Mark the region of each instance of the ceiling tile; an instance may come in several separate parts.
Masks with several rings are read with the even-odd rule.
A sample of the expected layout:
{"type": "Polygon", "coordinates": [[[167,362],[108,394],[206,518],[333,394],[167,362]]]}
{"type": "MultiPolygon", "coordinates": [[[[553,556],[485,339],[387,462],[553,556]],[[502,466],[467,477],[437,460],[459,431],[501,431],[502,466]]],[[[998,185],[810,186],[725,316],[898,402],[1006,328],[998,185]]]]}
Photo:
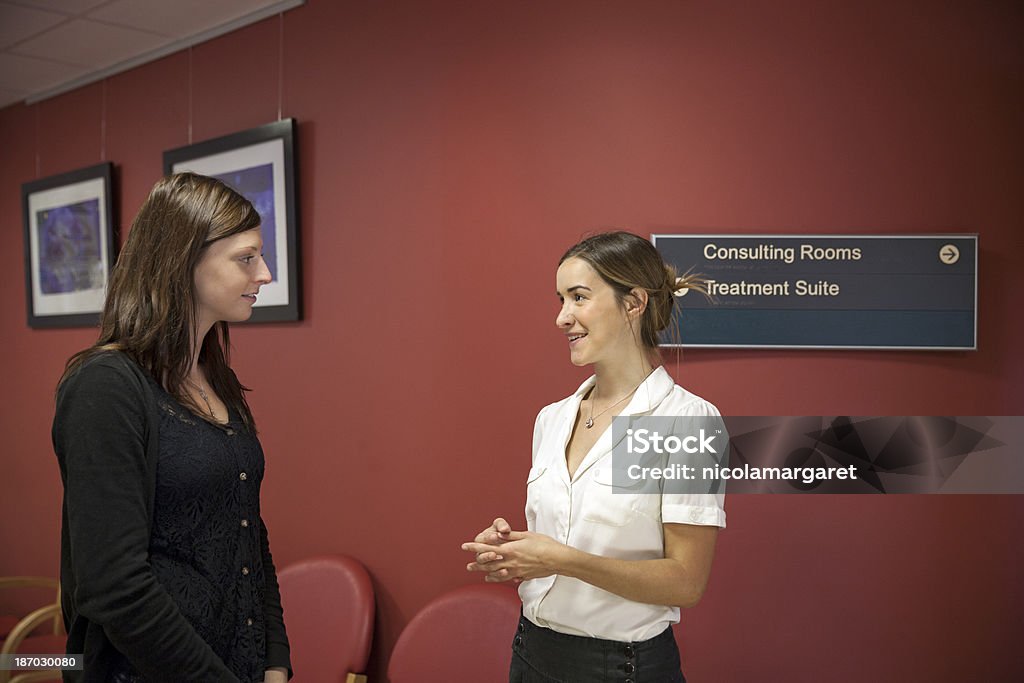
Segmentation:
{"type": "Polygon", "coordinates": [[[22,91],[37,92],[81,76],[89,70],[85,67],[71,66],[35,58],[7,53],[0,53],[0,88],[22,91]]]}
{"type": "Polygon", "coordinates": [[[69,15],[76,15],[109,1],[110,0],[17,0],[20,5],[30,5],[38,8],[51,10],[69,15]]]}
{"type": "Polygon", "coordinates": [[[304,5],[303,0],[0,0],[0,89],[13,92],[15,98],[34,100],[51,96],[146,62],[196,41],[205,40],[259,20],[304,5]]]}
{"type": "Polygon", "coordinates": [[[17,54],[38,57],[101,68],[120,62],[168,43],[171,39],[155,36],[151,33],[80,19],[75,19],[20,44],[10,51],[17,54]]]}
{"type": "Polygon", "coordinates": [[[34,35],[66,20],[65,15],[0,2],[0,48],[4,48],[34,35]]]}
{"type": "Polygon", "coordinates": [[[173,3],[161,1],[115,0],[89,13],[88,18],[134,27],[180,38],[202,32],[252,13],[264,7],[275,4],[276,0],[221,0],[217,2],[206,0],[177,0],[173,3]]]}

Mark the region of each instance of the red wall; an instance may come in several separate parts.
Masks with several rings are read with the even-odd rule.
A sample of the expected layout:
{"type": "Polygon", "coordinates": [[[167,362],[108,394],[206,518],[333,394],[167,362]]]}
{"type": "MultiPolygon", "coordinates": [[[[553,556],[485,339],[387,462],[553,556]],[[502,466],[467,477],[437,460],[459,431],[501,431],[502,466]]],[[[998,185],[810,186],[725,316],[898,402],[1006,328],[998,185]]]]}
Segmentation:
{"type": "MultiPolygon", "coordinates": [[[[966,353],[690,351],[667,359],[678,381],[733,414],[1023,414],[1022,236],[1024,15],[1014,3],[814,2],[312,2],[301,8],[52,100],[0,110],[0,258],[4,448],[0,452],[0,574],[54,574],[58,565],[59,477],[49,442],[53,390],[65,357],[93,341],[93,330],[30,331],[26,326],[19,184],[107,159],[115,161],[123,229],[161,171],[161,151],[195,141],[270,122],[281,109],[298,120],[305,321],[237,328],[235,367],[249,386],[269,461],[263,504],[279,565],[319,552],[348,552],[369,566],[378,592],[378,623],[371,672],[380,680],[401,627],[433,596],[468,581],[459,544],[500,513],[521,524],[532,422],[538,408],[571,392],[585,374],[571,366],[555,326],[555,259],[587,229],[625,225],[639,232],[980,232],[979,351],[966,353]]],[[[1005,680],[1022,676],[1024,499],[1018,496],[732,497],[708,594],[679,630],[690,680],[1005,680]]]]}

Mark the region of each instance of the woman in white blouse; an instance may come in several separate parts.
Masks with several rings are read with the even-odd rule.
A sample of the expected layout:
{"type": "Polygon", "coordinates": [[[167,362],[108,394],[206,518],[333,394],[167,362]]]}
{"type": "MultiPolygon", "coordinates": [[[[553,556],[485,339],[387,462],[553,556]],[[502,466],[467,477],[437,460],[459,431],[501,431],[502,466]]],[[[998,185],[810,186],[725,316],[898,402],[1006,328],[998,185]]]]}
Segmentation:
{"type": "Polygon", "coordinates": [[[702,287],[699,278],[678,278],[649,241],[624,231],[588,237],[565,253],[557,270],[557,292],[562,305],[555,323],[566,336],[572,362],[577,366],[593,365],[594,374],[570,396],[542,409],[535,424],[532,463],[527,486],[527,531],[516,531],[501,517],[462,548],[476,554],[467,570],[485,572],[487,582],[517,582],[524,609],[513,642],[510,683],[565,681],[684,681],[671,625],[679,621],[679,609],[698,603],[709,577],[718,529],[726,524],[721,494],[611,494],[612,420],[615,416],[651,416],[718,417],[715,406],[675,384],[658,360],[657,336],[671,321],[677,290],[702,287]]]}

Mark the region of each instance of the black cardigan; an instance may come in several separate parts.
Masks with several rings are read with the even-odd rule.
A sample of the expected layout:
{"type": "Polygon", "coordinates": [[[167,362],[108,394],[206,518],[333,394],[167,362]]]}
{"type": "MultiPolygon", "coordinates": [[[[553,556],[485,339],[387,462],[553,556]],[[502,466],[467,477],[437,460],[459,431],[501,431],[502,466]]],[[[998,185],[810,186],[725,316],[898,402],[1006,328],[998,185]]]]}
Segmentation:
{"type": "MultiPolygon", "coordinates": [[[[160,681],[234,682],[238,681],[208,644],[199,636],[152,573],[148,561],[159,444],[160,410],[151,379],[126,355],[113,352],[96,355],[65,381],[58,392],[52,436],[64,486],[61,549],[61,577],[63,616],[68,632],[67,653],[84,654],[84,671],[65,672],[65,680],[86,683],[105,681],[112,659],[121,651],[147,680],[160,681]]],[[[262,538],[265,572],[266,667],[291,667],[276,576],[264,532],[262,538]]]]}

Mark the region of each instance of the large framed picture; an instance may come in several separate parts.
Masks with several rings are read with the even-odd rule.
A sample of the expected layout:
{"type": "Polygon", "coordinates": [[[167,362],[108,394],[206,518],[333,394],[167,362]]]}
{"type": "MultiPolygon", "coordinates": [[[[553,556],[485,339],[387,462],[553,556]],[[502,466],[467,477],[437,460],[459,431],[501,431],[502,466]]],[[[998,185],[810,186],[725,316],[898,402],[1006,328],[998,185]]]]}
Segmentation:
{"type": "Polygon", "coordinates": [[[164,172],[168,174],[189,171],[218,178],[247,198],[260,214],[265,258],[273,280],[261,288],[250,322],[293,321],[301,319],[299,247],[296,198],[295,145],[296,124],[294,118],[285,120],[164,152],[164,172]]]}
{"type": "Polygon", "coordinates": [[[97,325],[104,305],[107,282],[115,259],[116,243],[112,186],[113,164],[106,162],[94,166],[25,183],[22,188],[25,270],[28,325],[33,328],[77,327],[97,325]]]}

